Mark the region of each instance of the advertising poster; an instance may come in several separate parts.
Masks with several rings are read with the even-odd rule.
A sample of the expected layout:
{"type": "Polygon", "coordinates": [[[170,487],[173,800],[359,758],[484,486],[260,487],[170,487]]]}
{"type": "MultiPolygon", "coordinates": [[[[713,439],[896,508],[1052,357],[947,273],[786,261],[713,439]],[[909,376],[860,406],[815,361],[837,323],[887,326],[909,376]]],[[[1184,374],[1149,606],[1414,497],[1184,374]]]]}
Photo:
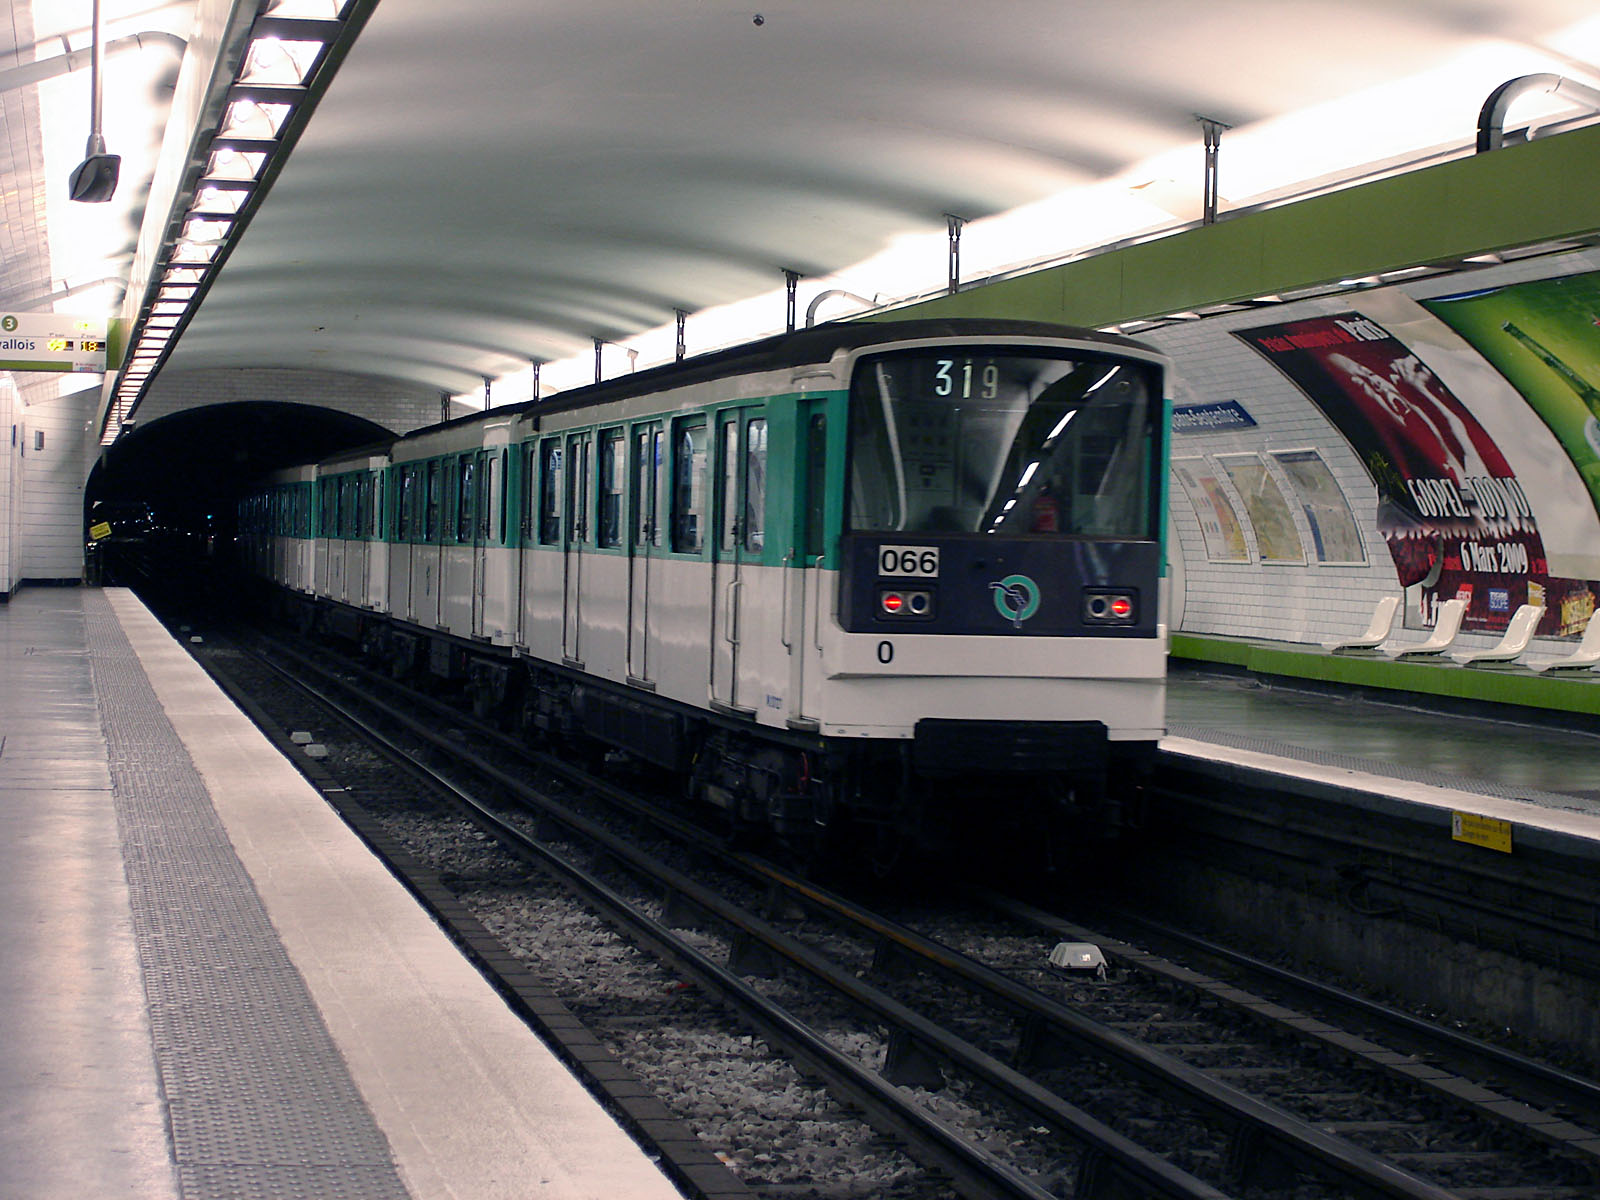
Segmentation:
{"type": "Polygon", "coordinates": [[[1248,563],[1250,558],[1243,529],[1233,506],[1215,475],[1201,458],[1172,459],[1172,470],[1192,505],[1202,532],[1208,559],[1213,562],[1248,563]]]}
{"type": "Polygon", "coordinates": [[[1216,461],[1227,473],[1236,491],[1244,501],[1249,519],[1254,529],[1262,563],[1305,564],[1304,548],[1291,511],[1277,483],[1260,457],[1255,454],[1216,456],[1216,461]]]}
{"type": "Polygon", "coordinates": [[[1514,285],[1421,302],[1425,308],[1456,331],[1505,376],[1557,437],[1583,478],[1596,505],[1600,509],[1600,274],[1591,273],[1514,285]]]}
{"type": "MultiPolygon", "coordinates": [[[[1422,586],[1426,613],[1450,597],[1468,601],[1463,629],[1502,631],[1516,607],[1530,599],[1543,603],[1549,575],[1542,542],[1528,497],[1497,445],[1467,408],[1410,349],[1372,319],[1352,312],[1236,331],[1235,335],[1274,365],[1317,406],[1352,446],[1373,480],[1378,494],[1377,522],[1403,587],[1422,586]]],[[[1540,632],[1554,631],[1555,620],[1549,612],[1540,632]]]]}
{"type": "Polygon", "coordinates": [[[1327,465],[1315,449],[1271,452],[1296,494],[1312,538],[1318,563],[1340,565],[1364,565],[1366,557],[1359,530],[1348,503],[1327,465]]]}

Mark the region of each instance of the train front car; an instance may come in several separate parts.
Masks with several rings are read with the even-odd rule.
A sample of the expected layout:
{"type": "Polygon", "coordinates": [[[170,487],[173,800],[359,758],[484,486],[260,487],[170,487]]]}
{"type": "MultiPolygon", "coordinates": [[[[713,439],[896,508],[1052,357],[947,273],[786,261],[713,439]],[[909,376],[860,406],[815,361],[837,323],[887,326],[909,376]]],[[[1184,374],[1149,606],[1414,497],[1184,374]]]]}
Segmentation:
{"type": "Polygon", "coordinates": [[[1116,832],[1163,730],[1167,637],[1161,597],[1168,402],[1163,358],[1133,342],[1101,335],[1028,336],[997,334],[860,347],[849,362],[842,464],[829,486],[837,511],[819,581],[833,619],[816,620],[802,702],[840,765],[850,825],[868,843],[890,848],[923,838],[967,837],[975,825],[1001,834],[1062,832],[1079,844],[1116,832]]]}

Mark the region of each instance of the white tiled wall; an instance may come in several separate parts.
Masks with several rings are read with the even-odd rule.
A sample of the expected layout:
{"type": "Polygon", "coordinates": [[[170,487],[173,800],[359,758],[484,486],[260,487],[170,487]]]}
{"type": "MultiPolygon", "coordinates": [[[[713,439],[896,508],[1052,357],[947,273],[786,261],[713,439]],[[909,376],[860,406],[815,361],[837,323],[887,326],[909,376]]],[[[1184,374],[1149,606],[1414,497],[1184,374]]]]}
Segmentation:
{"type": "MultiPolygon", "coordinates": [[[[1175,575],[1175,630],[1297,642],[1315,642],[1353,635],[1365,629],[1378,598],[1400,593],[1397,574],[1376,523],[1377,489],[1339,430],[1274,367],[1230,333],[1234,330],[1361,308],[1365,293],[1356,292],[1163,327],[1137,336],[1170,354],[1176,365],[1175,402],[1178,406],[1236,401],[1258,422],[1254,428],[1173,435],[1173,458],[1207,458],[1246,526],[1245,508],[1213,456],[1244,452],[1260,453],[1293,510],[1295,493],[1267,451],[1316,448],[1343,491],[1365,544],[1366,566],[1317,565],[1310,533],[1299,510],[1293,515],[1309,560],[1306,565],[1262,564],[1252,531],[1247,529],[1251,563],[1211,563],[1194,509],[1176,478],[1170,482],[1170,556],[1183,556],[1175,575]]],[[[1431,280],[1400,287],[1408,296],[1419,298],[1600,269],[1600,251],[1525,260],[1442,282],[1431,280]]],[[[1395,631],[1396,641],[1419,641],[1425,636],[1416,613],[1406,613],[1411,632],[1395,631]]],[[[1463,634],[1458,643],[1464,648],[1481,648],[1498,640],[1489,635],[1463,634]]]]}

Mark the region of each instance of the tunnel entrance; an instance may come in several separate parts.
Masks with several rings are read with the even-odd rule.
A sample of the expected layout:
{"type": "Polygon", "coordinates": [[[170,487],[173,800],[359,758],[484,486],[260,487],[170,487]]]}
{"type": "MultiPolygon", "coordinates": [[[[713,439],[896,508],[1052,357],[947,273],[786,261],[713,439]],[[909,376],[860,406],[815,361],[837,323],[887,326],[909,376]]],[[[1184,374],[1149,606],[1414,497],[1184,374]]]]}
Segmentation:
{"type": "Polygon", "coordinates": [[[88,476],[84,496],[85,534],[97,525],[110,525],[111,534],[92,541],[91,570],[101,583],[134,586],[150,574],[189,570],[211,560],[230,561],[238,499],[255,479],[278,468],[318,459],[368,443],[393,440],[395,433],[363,417],[314,405],[268,402],[239,402],[192,408],[129,430],[104,452],[88,476]]]}

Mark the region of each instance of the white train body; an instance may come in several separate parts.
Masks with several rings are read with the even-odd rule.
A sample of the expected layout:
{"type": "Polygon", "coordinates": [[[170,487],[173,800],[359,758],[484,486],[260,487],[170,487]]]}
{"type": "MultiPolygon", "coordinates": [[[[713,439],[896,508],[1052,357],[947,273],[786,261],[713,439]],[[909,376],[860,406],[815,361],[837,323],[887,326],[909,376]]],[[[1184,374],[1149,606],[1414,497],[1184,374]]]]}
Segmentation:
{"type": "MultiPolygon", "coordinates": [[[[905,814],[906,796],[880,802],[874,791],[921,777],[1042,772],[1098,798],[1118,749],[1146,753],[1163,731],[1166,636],[1160,608],[1167,402],[1161,356],[1126,340],[1019,323],[908,322],[819,329],[441,426],[273,478],[275,489],[318,488],[311,541],[273,531],[281,546],[269,555],[244,535],[248,566],[292,591],[316,595],[325,627],[356,636],[397,665],[463,683],[483,711],[506,710],[527,727],[588,737],[692,776],[701,795],[741,815],[785,829],[828,826],[844,810],[905,814]]],[[[251,498],[242,513],[287,503],[251,498]]]]}

